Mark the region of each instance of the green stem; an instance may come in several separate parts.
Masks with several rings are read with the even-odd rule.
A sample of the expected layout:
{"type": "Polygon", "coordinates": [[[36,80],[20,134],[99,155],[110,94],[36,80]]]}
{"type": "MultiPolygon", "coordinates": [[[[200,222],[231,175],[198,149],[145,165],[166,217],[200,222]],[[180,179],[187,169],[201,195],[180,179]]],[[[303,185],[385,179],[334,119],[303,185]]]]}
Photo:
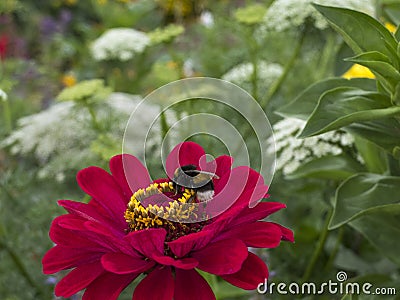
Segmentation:
{"type": "Polygon", "coordinates": [[[42,290],[42,289],[35,281],[28,272],[26,268],[23,263],[23,261],[14,250],[7,245],[4,241],[0,240],[0,249],[4,249],[9,255],[16,266],[18,270],[22,277],[24,277],[28,284],[36,291],[36,295],[40,295],[45,296],[46,293],[42,290]]]}
{"type": "Polygon", "coordinates": [[[261,100],[260,103],[261,107],[265,110],[266,110],[268,105],[272,98],[276,93],[282,85],[293,66],[297,59],[300,53],[300,51],[304,42],[306,34],[304,29],[301,33],[300,37],[294,50],[291,57],[290,57],[285,66],[283,72],[279,78],[273,83],[265,95],[261,100]]]}
{"type": "Polygon", "coordinates": [[[102,133],[103,129],[96,116],[96,114],[91,104],[86,104],[86,106],[91,116],[92,123],[95,129],[102,133]]]}
{"type": "Polygon", "coordinates": [[[340,44],[336,42],[336,36],[337,35],[332,32],[328,32],[326,42],[319,60],[318,67],[315,78],[318,80],[321,78],[327,77],[328,76],[329,64],[330,63],[334,53],[337,51],[337,48],[340,44]]]}
{"type": "Polygon", "coordinates": [[[253,68],[253,73],[251,78],[252,88],[252,94],[253,98],[257,100],[258,98],[258,72],[257,59],[256,55],[252,55],[251,64],[252,62],[253,68]]]}
{"type": "Polygon", "coordinates": [[[4,112],[3,111],[4,116],[6,132],[6,134],[10,133],[12,130],[12,118],[10,106],[9,101],[6,99],[1,102],[3,102],[4,112]]]}
{"type": "Polygon", "coordinates": [[[328,228],[329,222],[333,212],[334,211],[330,208],[328,213],[327,214],[324,226],[320,235],[317,246],[304,273],[302,278],[302,282],[307,282],[311,275],[314,270],[316,263],[321,255],[323,251],[324,247],[328,234],[328,228]]]}
{"type": "Polygon", "coordinates": [[[339,228],[337,237],[335,245],[333,250],[331,253],[325,266],[325,270],[329,270],[333,264],[333,263],[340,248],[344,233],[344,226],[343,226],[339,228]]]}

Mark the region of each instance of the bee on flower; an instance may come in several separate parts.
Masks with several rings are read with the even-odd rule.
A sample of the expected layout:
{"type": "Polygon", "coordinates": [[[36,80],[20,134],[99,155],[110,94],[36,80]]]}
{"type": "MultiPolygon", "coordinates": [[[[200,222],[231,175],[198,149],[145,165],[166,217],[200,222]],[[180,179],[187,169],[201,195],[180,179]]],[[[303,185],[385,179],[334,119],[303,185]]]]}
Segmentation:
{"type": "Polygon", "coordinates": [[[249,252],[249,248],[273,248],[278,246],[282,240],[294,241],[292,231],[274,222],[259,221],[286,206],[276,202],[261,202],[250,209],[249,205],[265,197],[268,189],[259,173],[246,166],[232,168],[232,157],[223,155],[208,163],[204,161],[205,151],[200,145],[192,142],[185,142],[176,146],[167,157],[166,165],[167,177],[152,181],[147,170],[136,157],[126,154],[115,156],[110,161],[110,173],[98,167],[91,167],[81,170],[77,176],[78,185],[91,197],[90,203],[62,200],[58,202],[68,213],[54,219],[50,229],[50,237],[56,245],[46,253],[42,261],[44,274],[51,274],[64,270],[71,270],[55,287],[56,296],[68,297],[84,289],[83,300],[104,300],[117,299],[120,293],[139,276],[144,275],[134,290],[132,299],[163,299],[167,300],[206,299],[215,299],[214,292],[198,270],[217,275],[231,284],[246,290],[254,289],[268,277],[268,267],[256,254],[249,252]],[[197,201],[187,201],[195,195],[192,187],[177,188],[173,183],[173,172],[188,165],[194,170],[213,171],[214,196],[209,200],[212,208],[201,211],[204,206],[197,201]],[[214,214],[220,202],[230,205],[224,210],[214,214]],[[207,216],[198,220],[204,211],[207,216]]]}

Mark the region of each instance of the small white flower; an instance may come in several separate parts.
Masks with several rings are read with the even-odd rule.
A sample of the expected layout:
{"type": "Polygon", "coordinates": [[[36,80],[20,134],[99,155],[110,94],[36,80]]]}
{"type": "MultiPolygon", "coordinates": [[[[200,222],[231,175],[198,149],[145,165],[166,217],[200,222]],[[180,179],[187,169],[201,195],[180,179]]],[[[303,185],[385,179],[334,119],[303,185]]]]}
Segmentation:
{"type": "Polygon", "coordinates": [[[261,32],[269,31],[271,30],[280,32],[292,28],[297,28],[308,21],[309,21],[318,29],[322,30],[328,27],[328,23],[323,17],[310,3],[315,3],[323,5],[347,8],[360,11],[373,16],[375,13],[375,8],[373,0],[275,0],[269,8],[264,18],[264,23],[260,28],[261,32]]]}
{"type": "Polygon", "coordinates": [[[208,11],[203,11],[205,12],[202,12],[199,19],[201,24],[208,28],[210,28],[214,26],[214,18],[212,13],[208,11]]]}
{"type": "Polygon", "coordinates": [[[304,128],[305,122],[301,120],[293,118],[286,118],[273,125],[274,133],[274,139],[270,137],[269,142],[272,144],[275,139],[275,147],[270,147],[266,152],[277,151],[277,158],[276,169],[281,171],[286,175],[292,173],[303,164],[317,158],[329,155],[338,155],[342,153],[344,149],[348,149],[352,147],[354,140],[350,134],[339,131],[332,131],[320,135],[298,140],[296,137],[302,130],[304,128]]]}
{"type": "Polygon", "coordinates": [[[92,55],[97,61],[114,59],[122,61],[126,61],[133,58],[137,54],[143,52],[146,47],[150,44],[150,39],[147,34],[130,28],[114,28],[108,30],[92,43],[91,49],[92,55]]]}

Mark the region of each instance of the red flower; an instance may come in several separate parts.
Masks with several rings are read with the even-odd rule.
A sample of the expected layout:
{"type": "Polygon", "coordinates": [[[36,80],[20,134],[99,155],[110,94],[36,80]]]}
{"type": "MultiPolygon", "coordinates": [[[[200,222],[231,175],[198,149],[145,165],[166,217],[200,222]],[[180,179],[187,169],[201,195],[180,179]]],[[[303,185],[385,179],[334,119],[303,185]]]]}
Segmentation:
{"type": "Polygon", "coordinates": [[[7,35],[1,35],[0,38],[0,59],[3,60],[5,59],[7,53],[7,49],[8,41],[9,40],[7,35]]]}
{"type": "Polygon", "coordinates": [[[88,204],[61,199],[60,203],[69,213],[58,217],[53,222],[50,229],[50,237],[56,246],[49,250],[43,258],[43,270],[46,275],[73,268],[55,287],[56,296],[68,297],[86,288],[83,299],[117,299],[120,293],[141,274],[146,274],[134,290],[133,299],[216,299],[210,287],[196,269],[218,275],[230,283],[244,289],[254,289],[268,277],[268,269],[264,262],[254,254],[248,251],[248,247],[263,248],[277,247],[281,240],[293,241],[293,233],[280,225],[260,220],[286,206],[280,203],[270,202],[261,202],[251,209],[248,205],[264,197],[267,191],[261,175],[246,166],[231,169],[232,159],[228,156],[220,156],[210,163],[205,162],[205,152],[200,146],[192,142],[186,142],[177,146],[168,156],[166,166],[170,179],[174,170],[181,166],[191,164],[201,169],[215,172],[219,179],[213,179],[215,195],[205,212],[209,214],[215,212],[218,216],[193,223],[185,223],[175,217],[192,216],[199,211],[193,208],[196,203],[184,203],[196,194],[187,188],[184,192],[174,190],[168,179],[151,182],[147,171],[137,158],[126,154],[113,157],[110,162],[111,175],[102,169],[91,167],[81,170],[77,176],[78,185],[92,198],[88,204]],[[169,199],[167,203],[143,205],[154,194],[156,198],[169,199]],[[212,203],[218,199],[229,206],[222,212],[221,206],[212,203]],[[165,194],[175,199],[166,198],[165,194]],[[229,204],[225,199],[234,202],[229,204]]]}

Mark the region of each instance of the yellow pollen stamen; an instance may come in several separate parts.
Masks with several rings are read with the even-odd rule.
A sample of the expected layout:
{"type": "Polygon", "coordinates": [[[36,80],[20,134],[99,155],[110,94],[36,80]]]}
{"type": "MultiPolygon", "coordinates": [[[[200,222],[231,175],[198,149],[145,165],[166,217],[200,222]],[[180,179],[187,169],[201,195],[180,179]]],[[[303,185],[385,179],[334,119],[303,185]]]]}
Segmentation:
{"type": "Polygon", "coordinates": [[[195,190],[186,188],[183,193],[179,193],[179,198],[176,200],[171,199],[162,206],[158,204],[149,204],[146,208],[140,203],[144,200],[152,196],[159,195],[166,193],[176,193],[173,182],[158,183],[151,184],[144,189],[139,189],[132,195],[125,212],[124,217],[129,226],[129,231],[133,231],[142,230],[150,228],[163,228],[167,230],[167,239],[172,240],[184,235],[201,230],[203,223],[194,223],[182,224],[181,220],[187,220],[191,218],[197,218],[196,210],[197,204],[191,202],[196,194],[195,190]]]}

